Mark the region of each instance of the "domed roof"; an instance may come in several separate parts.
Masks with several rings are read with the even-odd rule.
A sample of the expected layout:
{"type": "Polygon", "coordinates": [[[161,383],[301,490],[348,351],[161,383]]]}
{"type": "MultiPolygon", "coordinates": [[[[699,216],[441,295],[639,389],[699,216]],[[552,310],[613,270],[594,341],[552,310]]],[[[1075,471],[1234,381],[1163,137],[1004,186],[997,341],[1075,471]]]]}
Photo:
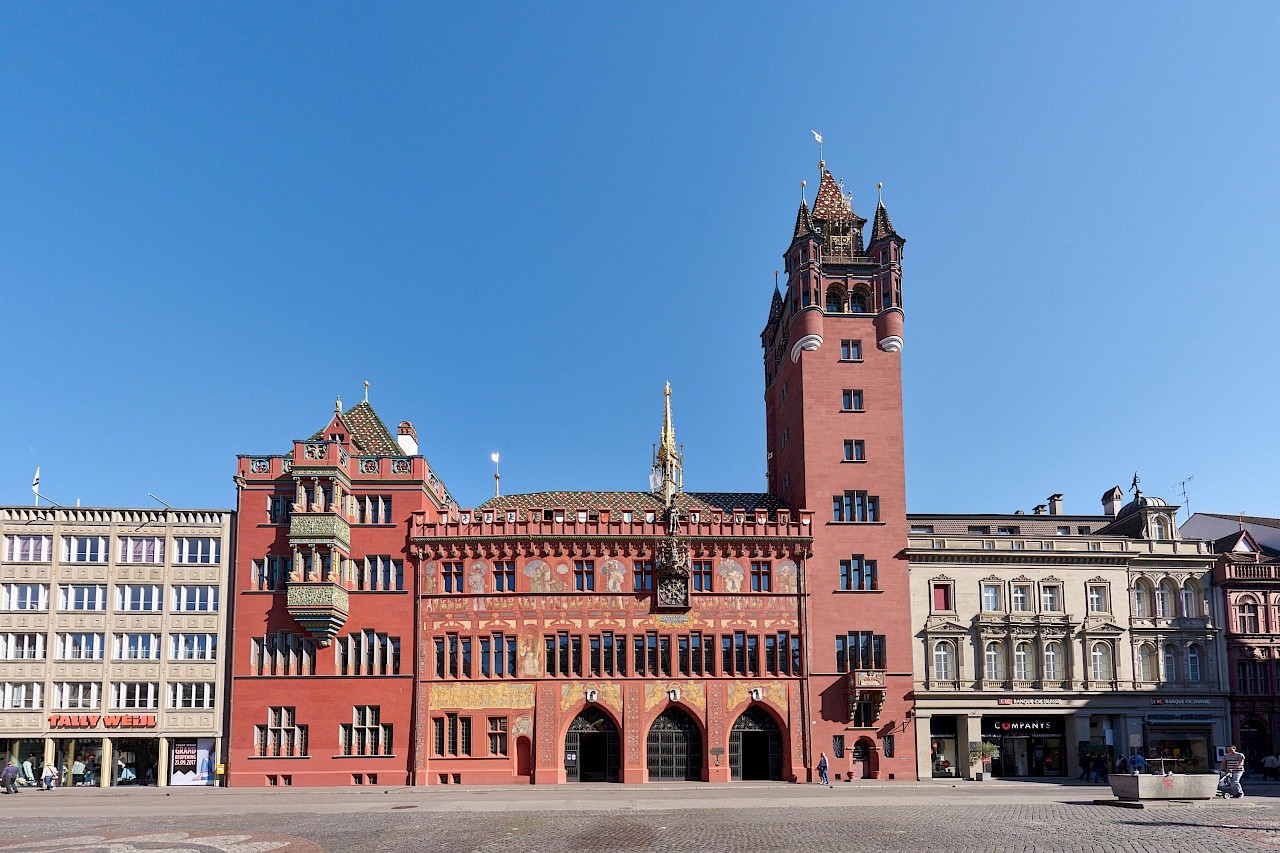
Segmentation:
{"type": "Polygon", "coordinates": [[[1158,497],[1150,497],[1145,495],[1139,490],[1137,490],[1134,499],[1125,505],[1117,515],[1117,519],[1123,518],[1134,513],[1143,508],[1153,507],[1163,507],[1168,505],[1164,500],[1158,497]]]}

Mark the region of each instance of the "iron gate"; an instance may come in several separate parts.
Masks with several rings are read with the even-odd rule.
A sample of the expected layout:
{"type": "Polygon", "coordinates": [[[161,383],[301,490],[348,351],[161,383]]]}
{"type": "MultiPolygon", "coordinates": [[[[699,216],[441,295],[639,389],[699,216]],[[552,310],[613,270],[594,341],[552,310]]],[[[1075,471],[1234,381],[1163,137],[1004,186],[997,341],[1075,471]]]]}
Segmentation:
{"type": "Polygon", "coordinates": [[[700,781],[702,777],[702,748],[700,732],[692,719],[679,708],[670,708],[653,721],[647,739],[647,766],[650,781],[700,781]]]}

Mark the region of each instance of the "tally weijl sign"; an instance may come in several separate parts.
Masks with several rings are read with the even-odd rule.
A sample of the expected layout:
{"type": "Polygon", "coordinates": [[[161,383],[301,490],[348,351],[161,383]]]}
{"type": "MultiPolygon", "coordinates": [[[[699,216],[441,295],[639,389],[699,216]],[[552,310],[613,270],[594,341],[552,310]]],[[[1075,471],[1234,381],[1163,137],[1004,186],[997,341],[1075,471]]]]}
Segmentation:
{"type": "Polygon", "coordinates": [[[156,724],[156,715],[49,715],[49,728],[78,728],[97,729],[100,723],[103,728],[113,729],[128,728],[154,728],[156,724]]]}

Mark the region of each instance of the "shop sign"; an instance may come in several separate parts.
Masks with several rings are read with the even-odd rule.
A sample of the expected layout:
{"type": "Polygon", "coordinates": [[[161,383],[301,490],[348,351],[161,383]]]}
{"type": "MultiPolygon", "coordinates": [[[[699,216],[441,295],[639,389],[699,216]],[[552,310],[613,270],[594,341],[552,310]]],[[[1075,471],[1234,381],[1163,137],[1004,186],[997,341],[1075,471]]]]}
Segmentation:
{"type": "Polygon", "coordinates": [[[1145,715],[1144,720],[1150,723],[1169,723],[1189,721],[1211,721],[1215,718],[1213,714],[1205,713],[1152,713],[1145,715]]]}
{"type": "Polygon", "coordinates": [[[1152,705],[1200,705],[1207,706],[1213,704],[1213,700],[1205,698],[1152,698],[1152,705]]]}
{"type": "Polygon", "coordinates": [[[157,725],[156,720],[156,715],[49,715],[49,728],[81,728],[94,729],[99,727],[100,722],[103,727],[112,729],[129,728],[153,728],[157,725]]]}
{"type": "Polygon", "coordinates": [[[998,704],[1002,706],[1045,706],[1060,705],[1063,700],[1059,697],[1031,697],[1018,696],[1014,697],[1002,697],[998,699],[998,704]]]}
{"type": "Polygon", "coordinates": [[[216,778],[213,770],[212,755],[214,742],[212,738],[178,740],[173,743],[170,784],[177,786],[209,786],[215,784],[216,778]]]}
{"type": "Polygon", "coordinates": [[[1064,721],[1062,717],[997,717],[983,716],[982,721],[982,735],[1010,736],[1029,735],[1047,735],[1062,734],[1064,730],[1064,721]]]}

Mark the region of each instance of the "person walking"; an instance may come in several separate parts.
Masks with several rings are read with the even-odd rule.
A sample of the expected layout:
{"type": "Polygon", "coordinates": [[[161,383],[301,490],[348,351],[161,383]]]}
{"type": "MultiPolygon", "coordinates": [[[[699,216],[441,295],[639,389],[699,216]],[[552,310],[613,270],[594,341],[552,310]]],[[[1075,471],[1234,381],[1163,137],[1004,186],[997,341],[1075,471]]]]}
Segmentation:
{"type": "Polygon", "coordinates": [[[58,774],[56,768],[50,763],[46,763],[42,771],[42,779],[44,786],[43,790],[48,791],[54,790],[56,786],[58,774]]]}
{"type": "Polygon", "coordinates": [[[1080,763],[1080,772],[1078,776],[1078,781],[1082,782],[1086,782],[1090,781],[1093,765],[1092,759],[1087,755],[1082,755],[1080,763]]]}
{"type": "Polygon", "coordinates": [[[86,766],[83,756],[77,756],[72,763],[71,774],[71,782],[72,786],[83,786],[85,778],[86,766]]]}
{"type": "Polygon", "coordinates": [[[0,773],[0,783],[3,787],[4,793],[9,794],[17,793],[16,781],[19,774],[19,769],[17,765],[11,761],[0,773]]]}
{"type": "Polygon", "coordinates": [[[1109,784],[1108,769],[1108,763],[1106,757],[1100,756],[1095,760],[1095,772],[1101,784],[1109,784]]]}
{"type": "Polygon", "coordinates": [[[37,785],[37,781],[34,774],[31,758],[28,756],[22,763],[22,776],[27,785],[37,785]]]}
{"type": "Polygon", "coordinates": [[[830,786],[829,775],[829,764],[825,752],[821,752],[817,768],[819,775],[819,780],[820,784],[830,786]]]}
{"type": "Polygon", "coordinates": [[[1273,779],[1280,779],[1280,773],[1277,772],[1280,767],[1280,758],[1273,754],[1269,754],[1262,759],[1263,777],[1264,780],[1273,779]]]}
{"type": "Polygon", "coordinates": [[[1240,783],[1240,779],[1244,772],[1245,758],[1244,754],[1238,752],[1235,745],[1229,745],[1219,767],[1219,772],[1229,775],[1228,795],[1237,798],[1243,797],[1243,791],[1240,783]]]}

